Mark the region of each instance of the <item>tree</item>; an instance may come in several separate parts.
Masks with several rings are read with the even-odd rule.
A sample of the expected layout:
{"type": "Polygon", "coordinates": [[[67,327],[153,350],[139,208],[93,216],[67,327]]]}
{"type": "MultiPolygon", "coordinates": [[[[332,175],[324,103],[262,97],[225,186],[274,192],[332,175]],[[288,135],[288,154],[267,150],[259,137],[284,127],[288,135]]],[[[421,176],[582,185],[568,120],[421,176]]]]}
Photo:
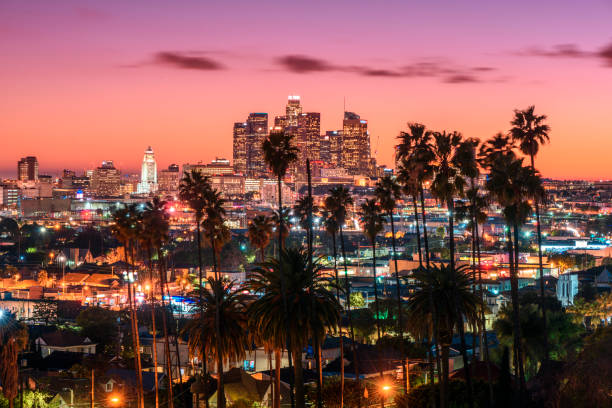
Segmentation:
{"type": "Polygon", "coordinates": [[[351,306],[357,308],[357,309],[362,308],[365,306],[365,300],[362,293],[360,292],[352,292],[350,298],[350,302],[351,306]]]}
{"type": "Polygon", "coordinates": [[[247,232],[249,241],[253,247],[259,249],[260,253],[260,260],[262,263],[265,259],[265,248],[269,245],[273,231],[273,223],[271,219],[263,215],[257,215],[249,224],[247,232]]]}
{"type": "MultiPolygon", "coordinates": [[[[545,123],[546,115],[535,115],[535,107],[533,105],[524,110],[515,110],[513,119],[511,122],[512,127],[510,131],[513,141],[517,142],[522,153],[530,157],[531,167],[535,173],[535,157],[539,150],[540,146],[549,142],[549,135],[550,127],[545,123]]],[[[545,198],[542,193],[542,197],[534,196],[534,204],[536,216],[536,226],[538,250],[540,285],[540,294],[543,300],[545,295],[544,288],[544,271],[542,259],[542,239],[539,208],[539,202],[545,198]]],[[[546,332],[546,311],[544,302],[542,302],[542,312],[544,316],[543,323],[543,328],[546,332]]],[[[548,352],[547,337],[546,335],[544,347],[548,352]]]]}
{"type": "Polygon", "coordinates": [[[0,309],[0,382],[2,385],[2,392],[9,402],[9,408],[14,408],[14,400],[18,392],[18,354],[27,347],[28,339],[28,333],[26,328],[21,324],[16,321],[14,315],[0,309]]]}
{"type": "Polygon", "coordinates": [[[409,321],[414,322],[419,326],[427,325],[424,321],[432,319],[435,314],[439,325],[439,339],[441,350],[442,385],[440,389],[441,400],[444,406],[448,406],[449,390],[449,353],[455,327],[463,324],[463,319],[470,323],[475,322],[478,317],[479,300],[472,290],[473,280],[468,270],[469,266],[463,265],[453,269],[450,265],[441,264],[440,266],[433,265],[429,271],[422,269],[416,270],[413,274],[416,286],[422,290],[413,291],[408,302],[408,309],[409,321]],[[430,295],[436,299],[436,306],[431,310],[430,295]]]}
{"type": "Polygon", "coordinates": [[[114,344],[117,340],[117,334],[118,330],[117,321],[117,313],[108,309],[94,306],[83,309],[78,315],[76,319],[76,323],[80,328],[80,333],[84,336],[90,338],[93,342],[98,344],[100,348],[106,353],[112,352],[114,344]]]}
{"type": "Polygon", "coordinates": [[[248,315],[258,332],[275,344],[277,348],[281,347],[286,338],[293,356],[296,398],[297,408],[305,408],[305,394],[302,370],[302,351],[311,338],[320,346],[327,330],[336,330],[340,321],[340,306],[333,292],[328,289],[333,283],[333,278],[322,274],[322,266],[318,259],[311,263],[307,251],[292,248],[282,250],[279,259],[270,259],[254,268],[249,284],[250,289],[261,296],[250,305],[248,315]],[[285,302],[282,298],[291,299],[291,302],[285,302]],[[287,313],[292,319],[286,319],[287,313]]]}
{"type": "Polygon", "coordinates": [[[42,321],[47,327],[50,322],[56,323],[58,317],[57,310],[57,302],[51,299],[43,299],[36,303],[33,310],[32,319],[36,321],[42,321]]]}
{"type": "MultiPolygon", "coordinates": [[[[247,317],[246,313],[246,297],[234,283],[223,279],[211,278],[209,282],[210,288],[203,291],[202,304],[198,304],[198,314],[184,326],[183,332],[188,335],[188,345],[191,353],[202,359],[207,359],[205,352],[218,363],[217,372],[219,377],[223,377],[223,364],[244,360],[245,353],[247,317]]],[[[217,406],[225,406],[225,399],[223,382],[218,381],[217,396],[217,406]]]]}

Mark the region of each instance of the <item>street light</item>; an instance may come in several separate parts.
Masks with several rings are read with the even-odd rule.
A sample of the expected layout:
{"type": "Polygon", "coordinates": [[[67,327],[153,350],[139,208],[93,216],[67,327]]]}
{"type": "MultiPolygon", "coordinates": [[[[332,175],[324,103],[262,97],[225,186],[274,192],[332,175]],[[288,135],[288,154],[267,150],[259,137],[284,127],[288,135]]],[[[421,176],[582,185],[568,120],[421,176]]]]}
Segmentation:
{"type": "Polygon", "coordinates": [[[65,269],[67,258],[64,256],[66,255],[61,254],[57,259],[58,262],[61,262],[62,266],[62,282],[63,292],[65,295],[65,279],[64,281],[65,275],[65,269]]]}

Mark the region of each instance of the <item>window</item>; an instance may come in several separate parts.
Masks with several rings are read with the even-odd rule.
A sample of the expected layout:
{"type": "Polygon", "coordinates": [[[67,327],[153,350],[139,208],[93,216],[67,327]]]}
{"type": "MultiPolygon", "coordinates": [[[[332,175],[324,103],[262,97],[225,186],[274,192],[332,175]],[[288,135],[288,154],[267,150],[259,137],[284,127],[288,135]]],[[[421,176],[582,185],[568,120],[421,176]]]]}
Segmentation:
{"type": "Polygon", "coordinates": [[[113,388],[113,383],[114,382],[110,381],[105,384],[105,391],[108,392],[112,392],[113,388]]]}

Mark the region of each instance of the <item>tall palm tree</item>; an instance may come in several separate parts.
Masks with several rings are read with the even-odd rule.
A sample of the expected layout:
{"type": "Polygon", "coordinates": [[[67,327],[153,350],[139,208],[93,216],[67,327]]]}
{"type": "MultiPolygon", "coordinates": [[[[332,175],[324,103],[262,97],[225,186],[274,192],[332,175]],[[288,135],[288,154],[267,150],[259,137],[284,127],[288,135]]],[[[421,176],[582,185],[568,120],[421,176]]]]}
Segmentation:
{"type": "MultiPolygon", "coordinates": [[[[450,255],[449,264],[451,269],[455,270],[455,248],[454,235],[455,197],[464,195],[465,181],[464,174],[468,171],[462,166],[467,164],[461,160],[467,149],[466,144],[471,143],[465,141],[460,133],[454,131],[449,133],[445,132],[435,132],[433,136],[433,143],[434,159],[433,164],[434,176],[431,186],[431,193],[440,201],[446,204],[448,212],[449,245],[450,255]]],[[[469,359],[467,355],[467,346],[465,341],[464,322],[461,314],[457,312],[459,334],[461,343],[461,352],[466,371],[466,383],[468,390],[468,402],[471,408],[474,404],[470,370],[467,369],[469,365],[469,359]]]]}
{"type": "Polygon", "coordinates": [[[318,260],[311,262],[308,252],[298,249],[287,249],[281,251],[279,259],[270,259],[254,268],[249,284],[253,291],[262,296],[251,304],[248,315],[260,333],[264,333],[266,338],[274,338],[281,341],[289,336],[290,351],[293,356],[296,398],[296,407],[305,408],[305,398],[302,368],[302,350],[308,343],[309,338],[313,339],[319,348],[328,330],[336,330],[340,321],[340,306],[334,294],[328,288],[334,281],[322,273],[322,266],[318,260]],[[283,291],[292,302],[283,302],[283,291]],[[285,319],[287,311],[292,318],[285,319]]]}
{"type": "MultiPolygon", "coordinates": [[[[273,131],[264,141],[262,147],[264,155],[264,159],[272,172],[277,177],[278,191],[278,207],[279,213],[283,207],[282,204],[282,180],[285,176],[290,165],[298,159],[299,149],[293,143],[293,135],[280,131],[273,131]]],[[[278,242],[280,250],[283,247],[282,232],[283,217],[279,217],[278,242]]]]}
{"type": "Polygon", "coordinates": [[[7,399],[10,408],[14,408],[14,401],[18,394],[19,380],[19,375],[18,354],[26,348],[28,341],[28,331],[23,325],[17,322],[14,316],[7,311],[0,309],[0,382],[2,385],[2,392],[7,399]]]}
{"type": "Polygon", "coordinates": [[[517,364],[521,396],[525,391],[525,384],[523,360],[523,353],[521,343],[518,290],[518,251],[520,228],[525,222],[531,210],[529,200],[543,197],[543,190],[540,177],[532,168],[523,165],[523,159],[517,159],[511,155],[499,157],[496,162],[492,163],[490,175],[486,185],[489,192],[503,208],[504,217],[514,236],[514,248],[512,244],[511,233],[508,234],[508,247],[510,262],[511,292],[514,323],[514,334],[515,360],[517,364]]]}
{"type": "MultiPolygon", "coordinates": [[[[549,142],[549,135],[550,127],[545,123],[546,115],[539,115],[535,114],[535,107],[533,105],[524,110],[515,110],[513,119],[511,122],[512,127],[510,131],[513,141],[517,142],[522,153],[530,157],[531,168],[535,171],[535,157],[539,151],[540,146],[549,142]]],[[[541,299],[540,306],[543,317],[542,321],[544,336],[544,346],[546,358],[549,357],[548,337],[547,330],[546,307],[544,287],[544,272],[542,258],[542,240],[540,220],[539,201],[536,196],[534,203],[536,218],[536,226],[538,250],[539,269],[540,279],[540,293],[541,299]]]]}
{"type": "MultiPolygon", "coordinates": [[[[134,249],[135,243],[141,231],[140,214],[137,206],[133,204],[117,209],[113,214],[113,223],[111,230],[114,236],[123,244],[124,251],[124,259],[127,266],[134,265],[134,249]]],[[[135,304],[135,299],[133,299],[131,279],[128,274],[128,301],[130,312],[130,319],[133,345],[135,356],[134,361],[137,380],[138,408],[144,408],[144,395],[142,377],[142,369],[140,351],[140,346],[138,328],[138,323],[135,304]]]]}
{"type": "MultiPolygon", "coordinates": [[[[372,268],[374,285],[375,307],[377,334],[377,342],[380,341],[381,335],[380,318],[381,320],[376,273],[376,241],[378,234],[384,230],[385,219],[382,215],[380,204],[374,199],[368,199],[361,205],[360,214],[360,221],[365,235],[372,245],[372,268]]],[[[382,364],[379,364],[380,370],[380,377],[383,378],[382,364]]],[[[384,406],[384,400],[381,399],[381,406],[384,406]]]]}
{"type": "MultiPolygon", "coordinates": [[[[401,199],[401,188],[396,179],[388,175],[379,180],[375,190],[375,194],[380,204],[380,208],[388,215],[390,223],[392,235],[392,244],[393,258],[395,270],[395,277],[397,292],[397,305],[398,311],[397,326],[397,330],[399,334],[402,347],[404,346],[403,320],[402,311],[401,290],[397,258],[395,229],[394,218],[394,212],[397,200],[401,199]]],[[[403,378],[407,379],[407,363],[405,360],[405,350],[403,350],[402,361],[403,378]]],[[[404,392],[408,393],[407,382],[403,380],[404,392]]]]}
{"type": "Polygon", "coordinates": [[[294,213],[298,219],[301,227],[306,231],[307,235],[307,242],[309,251],[312,251],[312,242],[313,240],[311,228],[311,221],[312,214],[318,211],[317,207],[313,202],[312,196],[303,196],[298,199],[293,209],[294,213]]]}
{"type": "MultiPolygon", "coordinates": [[[[213,359],[218,362],[218,378],[223,377],[223,364],[243,360],[245,355],[245,346],[247,339],[246,329],[247,325],[246,302],[246,295],[242,294],[242,289],[237,287],[234,282],[229,282],[223,279],[211,278],[207,280],[211,288],[203,291],[202,304],[198,305],[199,313],[183,327],[184,333],[188,334],[188,345],[191,353],[200,356],[203,360],[207,357],[203,353],[209,353],[213,359]]],[[[217,407],[225,406],[224,387],[217,387],[217,407]]],[[[223,381],[218,381],[218,384],[223,384],[223,381]]]]}
{"type": "Polygon", "coordinates": [[[439,323],[439,337],[442,359],[441,369],[442,373],[442,383],[440,389],[442,406],[448,406],[449,388],[449,353],[455,327],[462,326],[464,317],[469,322],[476,321],[478,314],[479,300],[472,290],[473,281],[466,264],[454,269],[449,265],[432,266],[429,271],[420,268],[414,272],[413,277],[417,286],[423,289],[415,291],[411,294],[408,303],[409,321],[417,321],[425,319],[433,314],[438,314],[437,319],[439,323]],[[430,292],[436,300],[436,307],[432,310],[430,300],[430,292]]]}
{"type": "MultiPolygon", "coordinates": [[[[340,227],[337,220],[332,211],[325,209],[322,214],[323,224],[326,232],[331,237],[332,247],[332,253],[334,264],[334,273],[336,289],[336,297],[339,304],[340,304],[340,287],[341,289],[337,264],[337,246],[336,237],[339,231],[340,227]]],[[[344,404],[344,384],[345,380],[344,363],[340,364],[340,386],[341,390],[340,403],[340,408],[343,408],[344,404]]],[[[344,349],[343,334],[341,330],[340,335],[340,361],[344,362],[344,349]]],[[[351,301],[347,296],[347,302],[351,301]]]]}
{"type": "Polygon", "coordinates": [[[248,227],[247,233],[250,244],[260,250],[260,262],[265,261],[265,250],[270,242],[273,231],[273,222],[271,218],[263,215],[258,215],[253,218],[248,227]]]}

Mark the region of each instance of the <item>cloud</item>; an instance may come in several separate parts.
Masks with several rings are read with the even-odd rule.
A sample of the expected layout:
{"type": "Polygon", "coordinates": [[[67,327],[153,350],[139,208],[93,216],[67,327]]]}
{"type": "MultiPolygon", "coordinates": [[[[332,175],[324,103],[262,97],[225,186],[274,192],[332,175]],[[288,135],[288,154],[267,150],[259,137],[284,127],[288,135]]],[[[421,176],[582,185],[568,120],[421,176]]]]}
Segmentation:
{"type": "Polygon", "coordinates": [[[553,46],[549,49],[538,47],[533,47],[513,53],[514,55],[530,57],[564,58],[587,59],[598,59],[603,62],[607,67],[612,67],[612,42],[600,48],[598,51],[589,51],[581,49],[577,44],[561,44],[553,46]]]}
{"type": "Polygon", "coordinates": [[[203,56],[198,52],[193,52],[189,53],[165,51],[156,53],[153,58],[153,63],[170,66],[175,68],[182,69],[199,70],[206,71],[221,70],[225,68],[222,64],[210,58],[203,56]]]}
{"type": "Polygon", "coordinates": [[[300,55],[287,55],[277,59],[278,63],[290,72],[300,73],[328,71],[338,69],[321,59],[300,55]]]}
{"type": "Polygon", "coordinates": [[[458,67],[447,61],[422,61],[403,66],[395,69],[384,68],[361,65],[353,65],[345,66],[337,65],[323,59],[304,55],[287,55],[276,58],[275,63],[288,72],[301,74],[323,72],[338,72],[349,73],[369,77],[394,78],[404,78],[427,77],[438,78],[443,82],[453,84],[473,82],[482,82],[486,78],[478,78],[478,75],[487,73],[495,70],[495,68],[481,66],[466,68],[458,67]]]}

